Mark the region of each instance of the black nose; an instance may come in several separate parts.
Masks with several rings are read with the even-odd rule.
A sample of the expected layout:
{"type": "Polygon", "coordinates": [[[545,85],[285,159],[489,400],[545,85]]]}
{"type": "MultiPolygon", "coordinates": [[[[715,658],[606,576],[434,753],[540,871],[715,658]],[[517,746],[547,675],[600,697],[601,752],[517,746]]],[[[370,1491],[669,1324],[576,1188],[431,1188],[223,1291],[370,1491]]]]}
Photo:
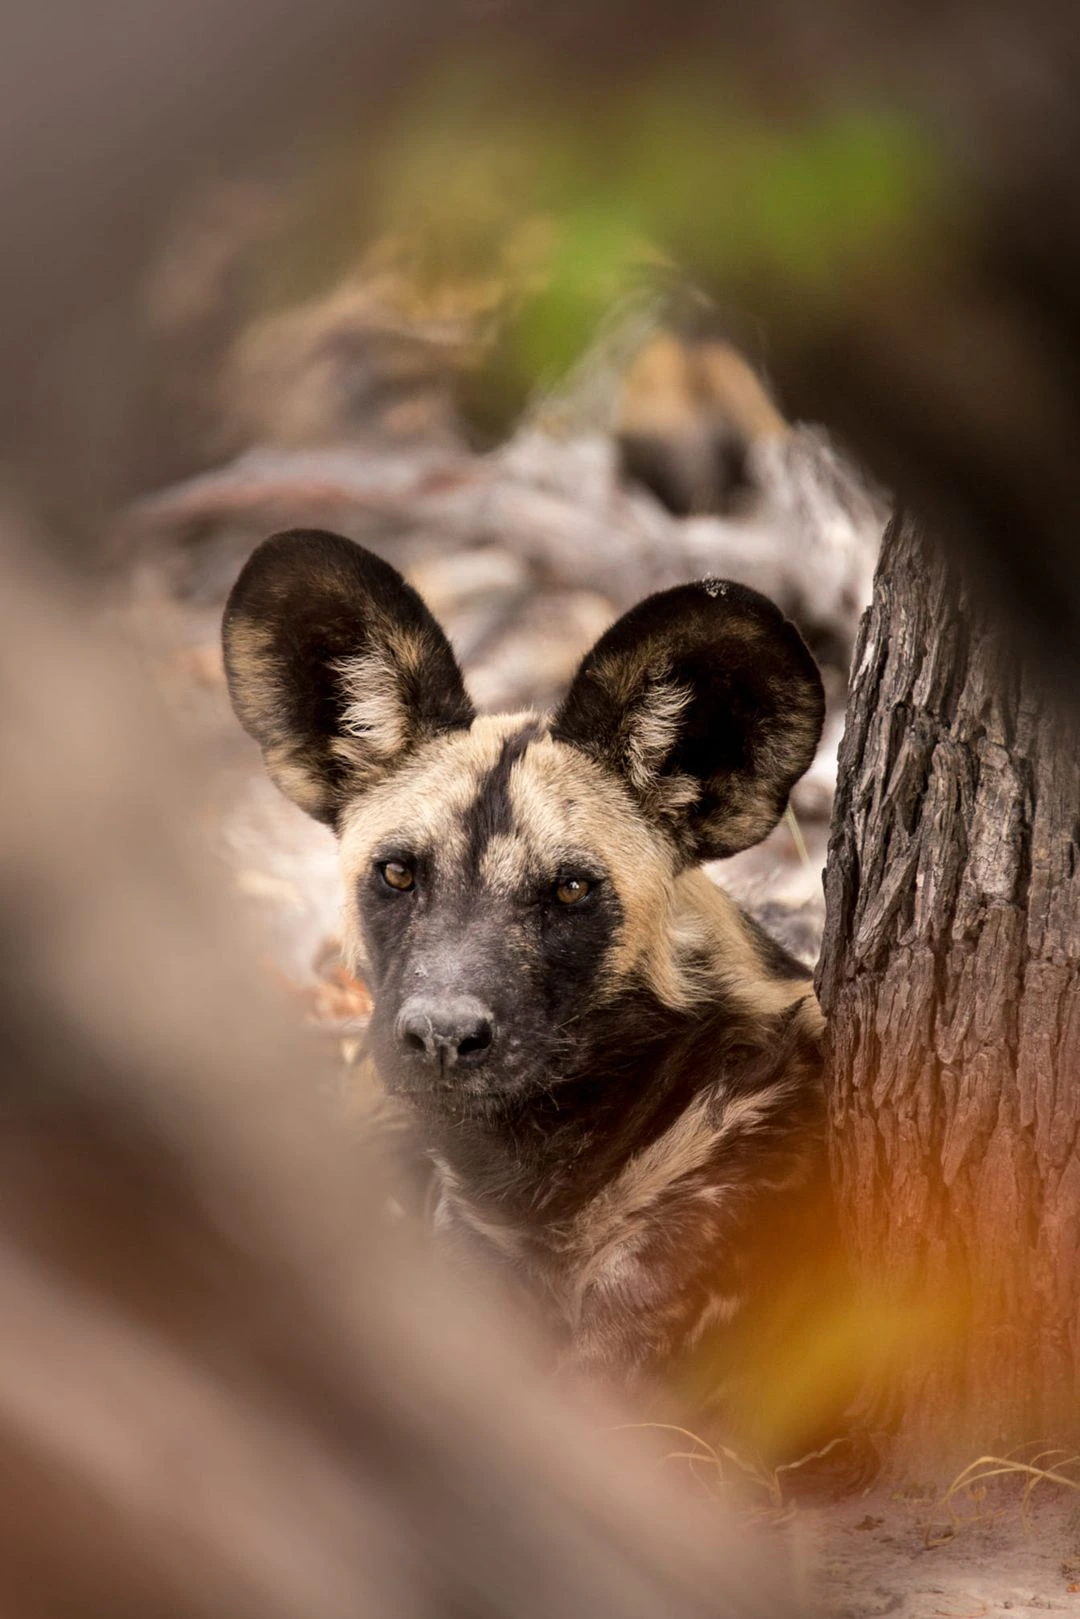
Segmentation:
{"type": "Polygon", "coordinates": [[[493,1025],[491,1013],[474,997],[465,996],[442,999],[417,996],[406,1002],[397,1020],[396,1030],[399,1039],[406,1049],[428,1062],[450,1068],[458,1064],[476,1066],[485,1060],[493,1043],[493,1025]]]}

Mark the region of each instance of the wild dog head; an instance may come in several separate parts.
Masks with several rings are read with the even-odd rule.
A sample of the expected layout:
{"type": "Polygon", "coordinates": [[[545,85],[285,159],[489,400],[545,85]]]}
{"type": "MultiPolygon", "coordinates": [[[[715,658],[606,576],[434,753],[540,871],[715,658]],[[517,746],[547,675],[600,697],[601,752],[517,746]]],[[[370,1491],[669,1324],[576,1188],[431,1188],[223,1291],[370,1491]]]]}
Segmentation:
{"type": "Polygon", "coordinates": [[[451,1115],[517,1105],[580,1071],[583,1055],[635,987],[674,1007],[682,995],[672,942],[677,878],[692,865],[743,850],[768,834],[814,754],[823,718],[821,679],[800,637],[771,602],[744,586],[711,580],[654,594],[616,622],[585,658],[555,715],[476,716],[449,642],[417,594],[389,564],[341,536],[298,530],[274,536],[254,551],[233,589],[223,619],[226,667],[235,712],[262,749],[269,773],[285,794],[336,831],[341,845],[347,949],[374,992],[373,1045],[387,1086],[451,1115]]]}

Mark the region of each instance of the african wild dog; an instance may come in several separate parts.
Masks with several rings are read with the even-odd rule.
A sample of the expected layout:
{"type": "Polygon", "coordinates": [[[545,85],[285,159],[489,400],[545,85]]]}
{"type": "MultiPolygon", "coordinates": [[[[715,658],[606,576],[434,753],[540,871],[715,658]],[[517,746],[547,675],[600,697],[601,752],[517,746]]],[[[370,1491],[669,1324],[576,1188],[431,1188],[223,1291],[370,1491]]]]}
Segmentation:
{"type": "Polygon", "coordinates": [[[604,1442],[560,1390],[535,1374],[507,1322],[437,1273],[408,1230],[378,1221],[379,1166],[339,1134],[333,1110],[310,1107],[295,1079],[311,1044],[292,1038],[286,1022],[252,1017],[262,998],[188,827],[208,786],[192,755],[163,747],[164,709],[131,673],[130,645],[105,625],[76,580],[42,568],[39,534],[24,549],[7,527],[0,596],[0,780],[0,1318],[1,1608],[21,1619],[550,1619],[782,1619],[804,1609],[775,1541],[756,1549],[744,1530],[666,1488],[641,1443],[604,1442]]]}
{"type": "Polygon", "coordinates": [[[281,790],[340,837],[348,952],[373,989],[372,1052],[388,1089],[409,1101],[437,1170],[437,1226],[505,1261],[542,1301],[572,1360],[629,1381],[648,1380],[755,1312],[746,1308],[792,1265],[795,1241],[824,1242],[809,1202],[821,1170],[820,1015],[808,974],[699,870],[700,862],[746,849],[769,833],[816,750],[824,712],[820,676],[796,630],[766,598],[740,585],[710,580],[654,594],[613,625],[584,660],[555,715],[476,716],[448,641],[418,596],[386,562],[332,533],[296,531],[271,537],[248,560],[225,608],[224,642],[231,699],[281,790]]]}

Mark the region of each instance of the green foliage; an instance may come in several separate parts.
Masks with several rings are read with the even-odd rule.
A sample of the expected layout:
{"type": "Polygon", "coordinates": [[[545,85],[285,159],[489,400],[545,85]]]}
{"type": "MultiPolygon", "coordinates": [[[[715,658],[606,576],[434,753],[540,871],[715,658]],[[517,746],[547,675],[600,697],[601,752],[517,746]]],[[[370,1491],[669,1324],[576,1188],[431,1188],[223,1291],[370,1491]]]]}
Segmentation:
{"type": "Polygon", "coordinates": [[[499,362],[534,380],[560,373],[581,353],[603,312],[663,263],[690,264],[697,282],[738,299],[768,286],[812,305],[886,257],[915,254],[942,186],[941,166],[926,135],[888,109],[840,104],[800,121],[770,122],[718,86],[668,78],[632,98],[537,95],[507,64],[474,65],[448,72],[410,105],[375,161],[381,176],[380,223],[413,243],[420,280],[504,273],[509,285],[499,362]],[[528,253],[514,255],[524,221],[544,221],[528,253]]]}
{"type": "Polygon", "coordinates": [[[349,270],[380,277],[379,286],[402,289],[396,306],[402,319],[460,319],[484,356],[463,386],[479,403],[473,414],[482,432],[497,435],[533,391],[561,379],[587,349],[603,318],[631,294],[675,284],[682,269],[707,295],[760,316],[813,321],[883,269],[917,265],[936,229],[947,184],[941,160],[926,133],[886,107],[836,103],[812,114],[770,119],[719,83],[669,72],[632,92],[596,86],[537,87],[521,63],[477,59],[449,66],[408,101],[377,141],[338,138],[312,166],[291,239],[304,249],[274,266],[265,301],[272,308],[324,291],[349,270]]]}

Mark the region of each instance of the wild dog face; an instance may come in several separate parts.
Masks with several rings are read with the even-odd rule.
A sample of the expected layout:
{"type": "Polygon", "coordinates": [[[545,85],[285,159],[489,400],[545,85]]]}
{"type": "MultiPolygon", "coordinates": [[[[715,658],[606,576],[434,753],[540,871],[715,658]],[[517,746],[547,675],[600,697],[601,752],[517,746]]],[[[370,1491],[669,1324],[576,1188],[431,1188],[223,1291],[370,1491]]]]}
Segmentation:
{"type": "Polygon", "coordinates": [[[811,762],[821,728],[824,702],[818,672],[795,630],[769,601],[745,587],[714,580],[653,595],[614,624],[587,655],[555,716],[475,716],[450,645],[418,596],[389,565],[350,541],[328,533],[297,531],[275,536],[254,551],[229,598],[224,621],[226,668],[235,711],[262,748],[270,775],[294,802],[335,829],[340,840],[348,949],[375,997],[372,1042],[387,1086],[451,1117],[518,1105],[579,1073],[592,1043],[611,1039],[611,1015],[636,987],[670,1007],[684,999],[674,914],[676,878],[697,862],[734,853],[763,838],[782,813],[789,791],[811,762]]]}

